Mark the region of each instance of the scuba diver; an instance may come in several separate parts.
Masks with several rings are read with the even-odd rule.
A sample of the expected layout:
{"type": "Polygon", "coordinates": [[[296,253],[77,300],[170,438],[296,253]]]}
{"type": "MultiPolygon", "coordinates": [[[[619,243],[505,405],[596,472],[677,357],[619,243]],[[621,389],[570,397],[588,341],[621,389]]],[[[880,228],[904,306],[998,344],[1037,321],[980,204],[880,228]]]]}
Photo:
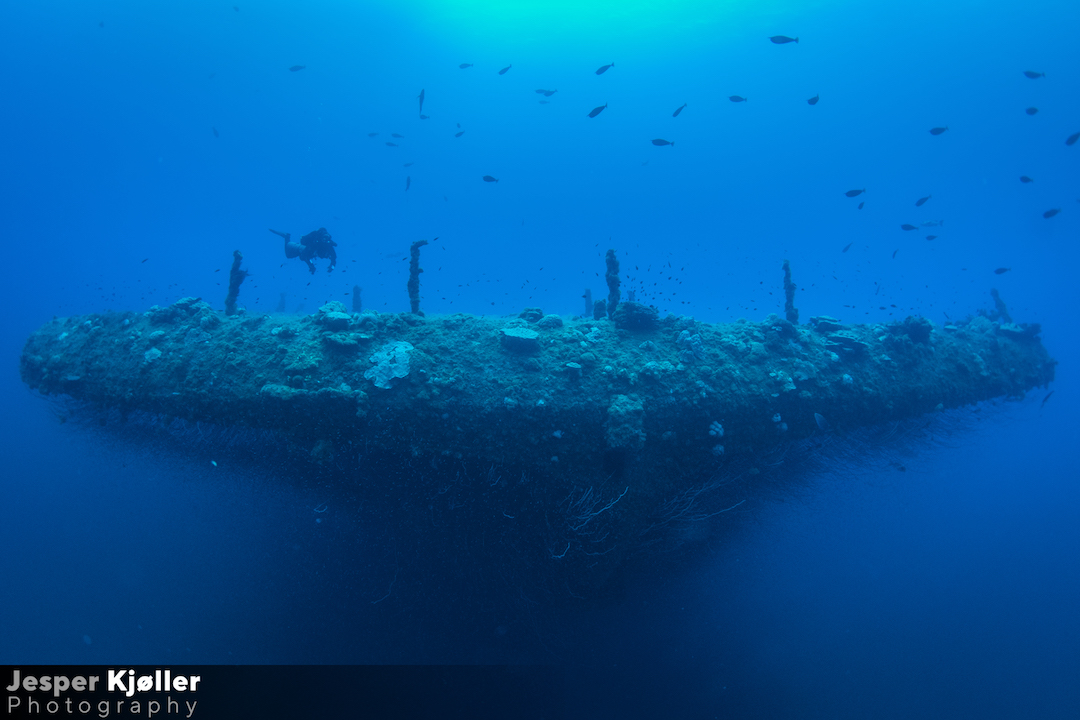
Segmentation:
{"type": "Polygon", "coordinates": [[[331,260],[328,272],[332,272],[336,265],[337,258],[335,248],[337,243],[332,240],[330,235],[324,227],[303,236],[299,243],[291,242],[291,234],[270,229],[270,231],[284,239],[284,248],[287,259],[298,257],[307,264],[310,273],[315,274],[315,266],[311,259],[317,257],[331,260]]]}

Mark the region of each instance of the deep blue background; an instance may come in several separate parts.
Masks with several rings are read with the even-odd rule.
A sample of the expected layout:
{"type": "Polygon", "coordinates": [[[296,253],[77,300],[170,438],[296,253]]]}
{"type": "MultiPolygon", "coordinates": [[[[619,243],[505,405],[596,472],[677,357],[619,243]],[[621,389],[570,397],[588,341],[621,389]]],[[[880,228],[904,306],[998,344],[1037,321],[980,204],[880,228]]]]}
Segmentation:
{"type": "Polygon", "coordinates": [[[0,13],[4,111],[0,116],[0,206],[8,256],[3,273],[0,396],[0,662],[461,662],[553,659],[574,668],[582,717],[607,711],[817,717],[1075,717],[1080,707],[1080,470],[1075,451],[1076,266],[1080,236],[1080,147],[1063,144],[1080,126],[1080,7],[1066,2],[876,4],[847,2],[626,9],[617,19],[526,14],[514,19],[419,4],[337,3],[87,3],[6,3],[0,13]],[[18,381],[18,355],[27,334],[54,315],[144,308],[194,294],[222,307],[224,272],[236,248],[252,274],[239,299],[252,313],[272,310],[282,292],[306,313],[363,285],[365,307],[393,313],[407,309],[405,254],[410,241],[439,236],[424,252],[424,310],[506,315],[532,304],[563,315],[580,312],[583,287],[603,295],[601,252],[615,246],[640,298],[704,321],[757,320],[782,309],[780,261],[792,260],[803,318],[824,313],[855,323],[924,314],[938,325],[989,305],[988,289],[998,287],[1017,320],[1044,323],[1044,341],[1060,363],[1054,397],[1040,409],[1043,391],[972,422],[947,443],[904,458],[906,474],[880,463],[842,468],[793,501],[747,507],[739,528],[693,566],[643,575],[607,607],[534,617],[456,613],[403,579],[386,601],[371,606],[371,587],[396,573],[396,559],[365,555],[367,526],[334,507],[318,525],[312,512],[327,493],[258,464],[218,463],[65,425],[18,381]],[[297,260],[286,263],[271,227],[300,234],[325,225],[339,243],[339,271],[310,276],[297,260]],[[898,225],[944,219],[944,227],[906,234],[898,225]],[[768,43],[776,32],[801,36],[798,46],[768,43]],[[416,96],[423,87],[429,121],[418,120],[416,96]],[[536,87],[559,90],[542,106],[536,87]]]}

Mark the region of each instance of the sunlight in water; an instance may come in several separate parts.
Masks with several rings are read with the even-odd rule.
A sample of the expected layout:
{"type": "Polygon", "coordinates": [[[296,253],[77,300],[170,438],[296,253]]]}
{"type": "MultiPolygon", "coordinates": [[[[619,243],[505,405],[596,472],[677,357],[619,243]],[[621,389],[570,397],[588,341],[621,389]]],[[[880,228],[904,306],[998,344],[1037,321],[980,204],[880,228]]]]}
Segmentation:
{"type": "Polygon", "coordinates": [[[429,0],[417,6],[426,19],[448,24],[458,33],[487,35],[499,33],[522,32],[534,36],[550,33],[559,35],[590,36],[599,48],[627,41],[626,34],[656,34],[668,29],[682,29],[732,20],[752,12],[760,14],[774,12],[781,3],[774,2],[756,3],[745,0],[671,0],[661,3],[637,0],[515,0],[461,0],[454,2],[429,0]]]}

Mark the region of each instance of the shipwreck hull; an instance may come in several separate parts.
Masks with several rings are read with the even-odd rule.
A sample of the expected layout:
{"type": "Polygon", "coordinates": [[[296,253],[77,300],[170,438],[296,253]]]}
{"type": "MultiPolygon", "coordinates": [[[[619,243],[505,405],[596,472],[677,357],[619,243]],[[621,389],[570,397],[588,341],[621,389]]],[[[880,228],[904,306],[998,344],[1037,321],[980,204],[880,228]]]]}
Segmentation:
{"type": "Polygon", "coordinates": [[[1038,326],[999,325],[982,316],[941,328],[917,317],[890,324],[845,326],[827,317],[799,327],[771,315],[762,323],[705,324],[682,316],[617,325],[607,320],[562,319],[531,310],[514,319],[488,317],[349,314],[336,302],[309,316],[224,316],[198,300],[186,298],[166,308],[55,319],[30,336],[21,358],[21,377],[31,388],[114,409],[278,431],[319,458],[336,453],[378,466],[377,493],[395,497],[408,522],[447,552],[477,553],[531,577],[555,577],[568,591],[601,584],[622,559],[659,535],[740,500],[719,490],[729,467],[748,468],[776,448],[824,433],[847,431],[1004,396],[1018,396],[1053,379],[1055,365],[1038,338],[1038,326]]]}

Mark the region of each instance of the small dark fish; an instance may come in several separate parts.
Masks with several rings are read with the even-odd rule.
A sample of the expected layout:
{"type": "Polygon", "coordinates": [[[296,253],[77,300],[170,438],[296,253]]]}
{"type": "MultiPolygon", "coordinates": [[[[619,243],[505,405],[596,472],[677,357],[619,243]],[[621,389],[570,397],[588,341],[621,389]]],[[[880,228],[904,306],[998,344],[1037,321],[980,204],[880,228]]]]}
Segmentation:
{"type": "Polygon", "coordinates": [[[473,67],[473,63],[463,63],[459,65],[459,69],[465,69],[473,67]]]}
{"type": "Polygon", "coordinates": [[[681,112],[687,105],[685,102],[683,105],[678,108],[673,112],[672,117],[677,117],[681,112]]]}
{"type": "Polygon", "coordinates": [[[306,68],[306,66],[300,65],[295,65],[288,68],[292,72],[296,72],[302,70],[306,68]]]}
{"type": "Polygon", "coordinates": [[[1029,116],[1033,116],[1039,112],[1039,109],[1036,107],[1028,107],[1025,111],[1029,116]]]}
{"type": "Polygon", "coordinates": [[[556,93],[558,89],[554,90],[538,89],[534,91],[538,94],[542,94],[546,97],[549,97],[556,93]]]}
{"type": "Polygon", "coordinates": [[[745,102],[749,99],[738,95],[737,95],[728,96],[730,101],[736,103],[745,102]]]}
{"type": "Polygon", "coordinates": [[[498,75],[503,75],[511,69],[512,65],[509,65],[504,68],[498,71],[498,75]]]}
{"type": "Polygon", "coordinates": [[[1045,72],[1039,72],[1028,70],[1023,72],[1026,77],[1030,79],[1037,79],[1045,76],[1045,72]]]}
{"type": "Polygon", "coordinates": [[[420,114],[419,117],[419,119],[423,120],[430,119],[430,116],[422,114],[420,114]]]}
{"type": "Polygon", "coordinates": [[[374,137],[378,135],[380,133],[376,132],[371,132],[366,135],[369,137],[374,137]]]}
{"type": "Polygon", "coordinates": [[[146,262],[150,259],[148,258],[141,260],[141,264],[146,262]]]}
{"type": "Polygon", "coordinates": [[[930,134],[936,136],[942,134],[950,128],[947,126],[945,127],[935,127],[929,130],[930,134]]]}
{"type": "Polygon", "coordinates": [[[665,146],[669,145],[673,147],[675,142],[662,139],[658,138],[651,141],[654,146],[665,146]]]}
{"type": "Polygon", "coordinates": [[[550,102],[546,100],[541,100],[540,99],[539,104],[550,104],[550,102]]]}
{"type": "Polygon", "coordinates": [[[829,427],[829,424],[823,416],[815,412],[814,417],[816,423],[820,430],[824,431],[828,431],[829,427]]]}
{"type": "Polygon", "coordinates": [[[1068,146],[1074,145],[1080,138],[1080,131],[1071,135],[1066,139],[1065,144],[1068,146]]]}
{"type": "Polygon", "coordinates": [[[842,253],[846,253],[850,248],[853,244],[854,243],[849,243],[843,248],[842,253]]]}
{"type": "Polygon", "coordinates": [[[935,235],[927,235],[926,238],[929,241],[931,241],[937,238],[939,236],[935,235]]]}
{"type": "Polygon", "coordinates": [[[407,176],[406,181],[405,187],[405,191],[408,191],[411,185],[411,176],[407,176]]]}
{"type": "Polygon", "coordinates": [[[892,259],[896,259],[895,258],[898,252],[898,248],[896,251],[895,249],[892,255],[892,259]]]}
{"type": "Polygon", "coordinates": [[[595,74],[600,75],[606,72],[610,68],[614,67],[614,63],[609,64],[598,68],[595,72],[595,74]]]}
{"type": "Polygon", "coordinates": [[[588,118],[594,118],[602,112],[607,107],[607,103],[603,106],[599,106],[595,108],[588,113],[588,118]]]}
{"type": "Polygon", "coordinates": [[[415,163],[413,162],[407,162],[409,163],[404,163],[403,167],[409,167],[413,165],[415,163]]]}
{"type": "Polygon", "coordinates": [[[921,227],[938,227],[943,226],[943,219],[938,221],[929,221],[921,223],[921,227]]]}
{"type": "Polygon", "coordinates": [[[219,137],[219,133],[216,128],[217,127],[212,127],[212,130],[214,137],[219,137]]]}
{"type": "Polygon", "coordinates": [[[461,137],[464,133],[466,131],[462,130],[456,133],[455,132],[455,137],[461,137]]]}
{"type": "Polygon", "coordinates": [[[862,210],[865,204],[865,202],[864,201],[858,204],[857,209],[862,210]]]}
{"type": "Polygon", "coordinates": [[[461,129],[461,127],[460,123],[456,123],[456,127],[457,129],[461,129]]]}
{"type": "Polygon", "coordinates": [[[791,42],[798,43],[799,39],[798,37],[792,38],[787,36],[781,35],[773,36],[769,38],[772,43],[777,44],[786,44],[791,42]]]}
{"type": "Polygon", "coordinates": [[[1056,207],[1055,209],[1051,209],[1044,212],[1043,215],[1044,218],[1049,219],[1055,216],[1060,213],[1061,209],[1056,207]]]}
{"type": "Polygon", "coordinates": [[[1002,267],[994,270],[994,273],[998,275],[999,275],[1003,274],[1007,272],[1012,268],[1006,268],[1002,267]]]}
{"type": "Polygon", "coordinates": [[[392,147],[398,147],[398,144],[388,141],[387,140],[384,144],[387,146],[392,147]]]}
{"type": "Polygon", "coordinates": [[[929,195],[918,199],[915,203],[915,207],[919,207],[926,203],[933,196],[929,195]]]}
{"type": "Polygon", "coordinates": [[[900,227],[902,230],[907,231],[917,230],[918,228],[915,226],[908,224],[904,223],[906,224],[901,224],[900,227]]]}
{"type": "Polygon", "coordinates": [[[852,198],[857,196],[865,192],[865,189],[854,189],[848,191],[845,193],[846,197],[852,198]]]}
{"type": "Polygon", "coordinates": [[[1033,179],[1028,176],[1024,175],[1020,177],[1020,181],[1023,183],[1029,183],[1033,182],[1033,179]]]}
{"type": "Polygon", "coordinates": [[[492,176],[488,175],[484,175],[482,179],[483,179],[484,182],[498,182],[500,181],[496,178],[492,176]]]}
{"type": "Polygon", "coordinates": [[[404,139],[404,136],[397,133],[392,133],[391,136],[395,138],[402,139],[404,139]]]}
{"type": "Polygon", "coordinates": [[[819,94],[807,100],[807,103],[812,106],[817,104],[819,101],[820,96],[819,94]]]}
{"type": "Polygon", "coordinates": [[[1040,411],[1042,408],[1047,402],[1054,393],[1054,391],[1050,391],[1044,398],[1040,405],[1040,411]]]}
{"type": "Polygon", "coordinates": [[[418,96],[419,102],[419,108],[418,112],[420,112],[422,118],[422,110],[425,97],[425,91],[423,88],[418,96]]]}

